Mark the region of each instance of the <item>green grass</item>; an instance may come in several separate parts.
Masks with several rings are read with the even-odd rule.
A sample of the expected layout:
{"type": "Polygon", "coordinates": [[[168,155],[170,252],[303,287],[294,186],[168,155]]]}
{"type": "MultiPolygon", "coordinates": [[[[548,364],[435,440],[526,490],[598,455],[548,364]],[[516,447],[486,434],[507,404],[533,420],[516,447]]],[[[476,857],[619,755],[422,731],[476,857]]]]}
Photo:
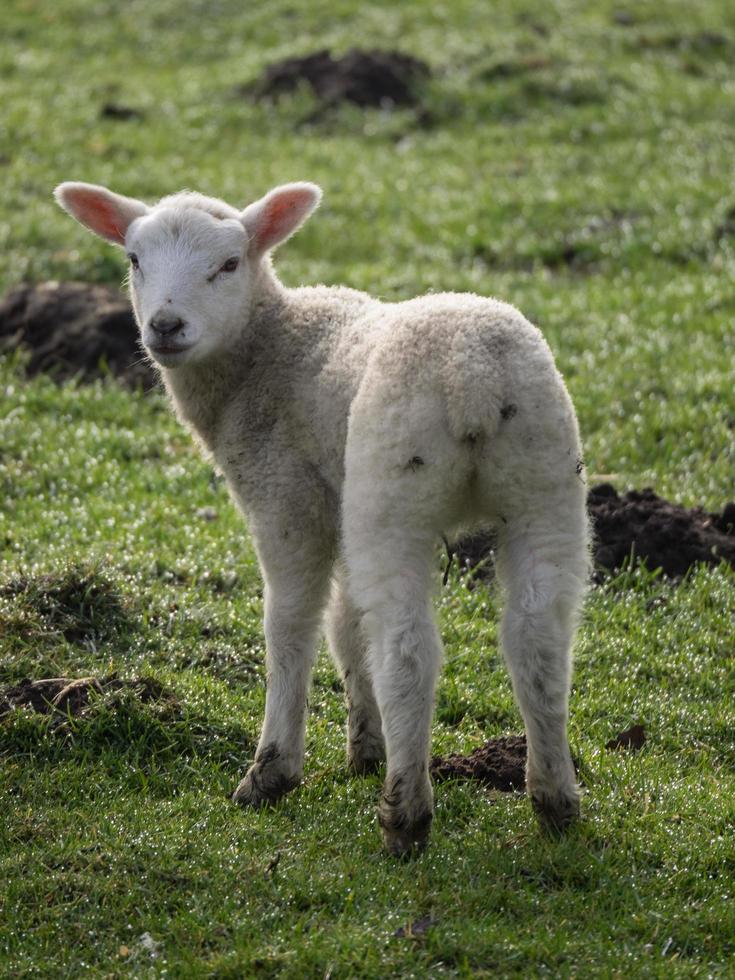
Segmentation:
{"type": "MultiPolygon", "coordinates": [[[[735,968],[735,657],[735,574],[700,568],[677,588],[648,572],[626,572],[592,591],[578,641],[570,733],[585,785],[583,824],[560,842],[542,838],[523,797],[491,795],[471,784],[440,784],[432,843],[425,855],[406,865],[383,856],[373,813],[380,781],[348,777],[343,761],[344,706],[334,670],[323,654],[314,672],[305,785],[270,812],[240,813],[227,800],[258,738],[264,691],[261,587],[247,529],[159,396],[122,391],[111,379],[89,386],[25,379],[22,355],[0,364],[0,684],[51,676],[153,676],[170,692],[164,702],[101,698],[85,716],[55,726],[53,717],[16,711],[0,719],[0,974],[11,976],[419,977],[432,976],[731,976],[735,968]],[[632,723],[645,724],[649,741],[639,754],[608,752],[604,742],[632,723]]],[[[610,476],[619,489],[649,484],[671,499],[716,509],[733,496],[735,199],[732,183],[735,13],[726,0],[629,4],[523,0],[514,5],[338,2],[172,3],[10,0],[0,11],[1,290],[25,279],[122,280],[124,257],[74,226],[51,202],[50,191],[62,179],[88,180],[151,199],[187,185],[243,205],[279,181],[303,178],[323,185],[325,205],[278,259],[286,282],[343,282],[392,299],[431,289],[471,289],[511,300],[544,328],[578,408],[590,474],[610,476]],[[329,46],[340,52],[356,44],[399,48],[427,60],[435,71],[423,94],[424,114],[339,108],[314,119],[315,100],[305,90],[274,105],[256,105],[238,93],[273,59],[329,46]],[[124,121],[100,118],[106,101],[133,107],[141,117],[124,121]]],[[[497,596],[452,576],[437,603],[447,659],[437,698],[434,751],[468,751],[492,736],[521,730],[496,642],[497,596]]]]}

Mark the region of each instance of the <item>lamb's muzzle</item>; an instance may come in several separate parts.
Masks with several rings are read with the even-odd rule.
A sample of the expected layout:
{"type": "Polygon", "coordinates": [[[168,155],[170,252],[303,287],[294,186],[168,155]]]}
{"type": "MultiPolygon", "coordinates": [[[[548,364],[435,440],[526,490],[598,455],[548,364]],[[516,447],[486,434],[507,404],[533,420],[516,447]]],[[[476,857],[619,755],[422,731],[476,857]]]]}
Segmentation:
{"type": "Polygon", "coordinates": [[[425,845],[431,824],[432,796],[428,767],[433,699],[443,649],[431,606],[436,543],[453,529],[489,526],[497,528],[497,573],[506,593],[500,635],[528,738],[527,786],[543,825],[560,830],[578,815],[579,795],[566,737],[572,644],[588,575],[588,534],[579,432],[571,402],[541,333],[510,305],[469,294],[437,294],[390,305],[344,287],[284,288],[273,271],[269,252],[293,233],[317,206],[321,191],[311,183],[279,187],[241,211],[193,192],[178,193],[151,206],[92,185],[68,182],[56,189],[59,204],[86,226],[133,256],[129,290],[144,345],[157,364],[176,411],[226,478],[232,496],[249,521],[265,583],[265,628],[268,683],[264,724],[253,764],[234,794],[237,802],[257,807],[296,787],[302,776],[308,682],[324,615],[330,647],[343,677],[349,709],[347,753],[358,773],[387,763],[378,816],[387,848],[394,854],[412,853],[425,845]]]}
{"type": "Polygon", "coordinates": [[[169,339],[175,334],[179,333],[185,326],[185,322],[181,317],[169,314],[164,311],[159,311],[150,321],[149,325],[151,330],[158,336],[169,339]]]}

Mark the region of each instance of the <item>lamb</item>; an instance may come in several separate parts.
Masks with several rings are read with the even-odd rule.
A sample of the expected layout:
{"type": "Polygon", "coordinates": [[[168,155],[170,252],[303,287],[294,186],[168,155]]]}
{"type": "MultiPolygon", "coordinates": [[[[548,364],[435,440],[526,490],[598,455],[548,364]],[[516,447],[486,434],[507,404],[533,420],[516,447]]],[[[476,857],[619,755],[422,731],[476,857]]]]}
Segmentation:
{"type": "Polygon", "coordinates": [[[506,593],[500,638],[528,736],[527,789],[543,827],[559,832],[579,815],[579,795],[566,734],[573,639],[588,578],[589,553],[583,466],[575,411],[542,333],[509,304],[471,294],[434,294],[391,304],[344,287],[285,288],[275,274],[269,254],[307,219],[320,202],[321,189],[308,182],[281,185],[240,211],[219,200],[184,190],[151,206],[91,184],[66,182],[54,192],[60,205],[88,229],[128,251],[131,298],[144,349],[157,366],[178,415],[224,475],[234,501],[248,519],[264,579],[267,682],[265,717],[253,763],[234,792],[234,801],[253,808],[277,800],[302,780],[308,683],[322,623],[347,692],[347,761],[357,773],[387,765],[377,816],[388,852],[401,856],[420,850],[428,840],[434,804],[428,769],[433,698],[443,650],[431,606],[435,547],[441,536],[483,525],[498,529],[497,573],[506,593]]]}

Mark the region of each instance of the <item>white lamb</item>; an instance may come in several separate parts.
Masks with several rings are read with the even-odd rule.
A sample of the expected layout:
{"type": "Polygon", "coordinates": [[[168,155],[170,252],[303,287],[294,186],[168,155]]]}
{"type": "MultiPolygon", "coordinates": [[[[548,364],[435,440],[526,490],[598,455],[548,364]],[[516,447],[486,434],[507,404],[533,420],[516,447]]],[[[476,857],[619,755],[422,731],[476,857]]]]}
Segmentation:
{"type": "Polygon", "coordinates": [[[265,719],[253,764],[233,794],[237,803],[255,806],[278,799],[302,778],[308,683],[325,609],[327,638],[344,680],[349,708],[347,754],[357,772],[388,764],[377,816],[389,851],[398,856],[421,848],[429,838],[433,801],[428,769],[434,690],[443,651],[431,608],[435,547],[442,534],[489,524],[498,531],[497,572],[507,594],[500,637],[528,735],[527,787],[544,826],[561,830],[579,814],[579,796],[566,735],[571,646],[588,574],[588,532],[578,426],[572,404],[541,333],[510,305],[471,294],[439,294],[388,304],[348,288],[323,286],[286,289],[275,275],[268,253],[297,229],[317,206],[322,192],[309,182],[280,186],[242,211],[197,193],[179,192],[151,206],[87,183],[64,183],[55,190],[59,204],[91,231],[126,249],[131,265],[131,296],[144,347],[157,365],[179,416],[216,463],[250,526],[264,577],[267,684],[265,719]]]}

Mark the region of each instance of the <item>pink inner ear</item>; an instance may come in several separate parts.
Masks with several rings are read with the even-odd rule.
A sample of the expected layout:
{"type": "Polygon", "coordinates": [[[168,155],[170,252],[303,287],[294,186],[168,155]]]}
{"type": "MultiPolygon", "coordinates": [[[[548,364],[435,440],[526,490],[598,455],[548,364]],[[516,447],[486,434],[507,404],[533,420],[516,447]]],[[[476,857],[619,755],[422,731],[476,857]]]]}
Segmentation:
{"type": "Polygon", "coordinates": [[[72,209],[79,221],[104,237],[120,244],[124,244],[125,234],[120,225],[124,224],[118,211],[113,204],[102,195],[86,190],[74,190],[69,196],[72,209]]]}
{"type": "Polygon", "coordinates": [[[266,203],[257,232],[257,241],[260,248],[264,250],[269,248],[289,235],[300,222],[308,210],[312,200],[312,196],[308,191],[298,190],[279,193],[266,203]]]}

